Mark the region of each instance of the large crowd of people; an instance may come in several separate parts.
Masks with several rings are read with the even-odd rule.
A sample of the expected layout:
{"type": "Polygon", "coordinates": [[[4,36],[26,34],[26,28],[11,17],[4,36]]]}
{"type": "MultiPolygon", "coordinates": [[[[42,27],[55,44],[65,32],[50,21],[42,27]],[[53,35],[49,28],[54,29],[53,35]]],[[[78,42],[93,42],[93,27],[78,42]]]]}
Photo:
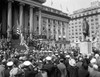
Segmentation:
{"type": "Polygon", "coordinates": [[[56,50],[57,51],[51,49],[45,50],[43,50],[43,48],[40,50],[35,49],[27,51],[28,50],[19,50],[14,48],[10,49],[6,47],[8,47],[6,44],[6,40],[1,40],[0,45],[0,77],[100,77],[100,54],[95,53],[87,54],[84,55],[80,53],[77,54],[79,55],[74,55],[74,53],[73,51],[69,52],[56,50]],[[5,48],[7,49],[3,49],[3,47],[5,48]]]}

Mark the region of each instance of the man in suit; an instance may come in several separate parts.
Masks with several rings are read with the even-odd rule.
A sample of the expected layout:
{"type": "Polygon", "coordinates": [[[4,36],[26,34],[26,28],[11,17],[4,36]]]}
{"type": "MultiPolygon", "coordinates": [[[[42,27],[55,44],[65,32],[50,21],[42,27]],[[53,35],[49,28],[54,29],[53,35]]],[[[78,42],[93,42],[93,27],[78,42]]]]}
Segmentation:
{"type": "Polygon", "coordinates": [[[90,77],[100,77],[100,72],[98,71],[98,67],[95,63],[93,66],[93,70],[90,74],[90,77]]]}
{"type": "Polygon", "coordinates": [[[50,77],[60,77],[60,73],[58,73],[59,71],[57,68],[57,66],[56,68],[52,61],[52,57],[48,56],[47,58],[46,56],[46,63],[47,64],[43,65],[42,70],[46,70],[44,71],[47,72],[47,76],[50,77]],[[58,76],[58,74],[59,74],[59,75],[58,76]]]}
{"type": "Polygon", "coordinates": [[[62,58],[57,66],[61,73],[61,77],[66,77],[67,75],[66,67],[63,62],[63,60],[62,58]]]}
{"type": "Polygon", "coordinates": [[[2,62],[0,65],[0,77],[4,77],[5,66],[4,66],[2,62]]]}

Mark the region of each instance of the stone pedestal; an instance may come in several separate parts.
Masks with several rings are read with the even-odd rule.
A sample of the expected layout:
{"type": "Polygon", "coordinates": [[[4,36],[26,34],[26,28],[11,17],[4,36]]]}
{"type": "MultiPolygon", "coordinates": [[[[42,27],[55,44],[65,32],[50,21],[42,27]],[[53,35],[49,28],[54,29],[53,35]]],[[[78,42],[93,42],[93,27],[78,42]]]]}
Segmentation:
{"type": "Polygon", "coordinates": [[[81,42],[79,45],[80,49],[80,53],[85,54],[90,54],[92,51],[92,43],[90,42],[81,42]]]}

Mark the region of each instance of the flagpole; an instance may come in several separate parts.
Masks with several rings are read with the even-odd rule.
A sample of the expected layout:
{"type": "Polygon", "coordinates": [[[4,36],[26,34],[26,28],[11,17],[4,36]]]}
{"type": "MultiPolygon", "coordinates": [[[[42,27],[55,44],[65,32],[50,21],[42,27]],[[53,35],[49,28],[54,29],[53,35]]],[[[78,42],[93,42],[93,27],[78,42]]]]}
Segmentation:
{"type": "Polygon", "coordinates": [[[51,8],[53,4],[53,1],[51,0],[51,8]]]}

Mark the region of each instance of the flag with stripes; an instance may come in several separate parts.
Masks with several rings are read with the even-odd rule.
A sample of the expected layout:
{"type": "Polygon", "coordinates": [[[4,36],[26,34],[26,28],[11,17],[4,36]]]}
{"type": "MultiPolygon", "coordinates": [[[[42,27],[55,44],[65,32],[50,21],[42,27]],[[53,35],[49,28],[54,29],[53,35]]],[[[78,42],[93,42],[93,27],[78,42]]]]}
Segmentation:
{"type": "Polygon", "coordinates": [[[17,34],[20,34],[21,33],[19,28],[17,28],[17,34]]]}
{"type": "Polygon", "coordinates": [[[21,33],[21,28],[17,20],[17,28],[16,33],[20,35],[21,33]]]}

